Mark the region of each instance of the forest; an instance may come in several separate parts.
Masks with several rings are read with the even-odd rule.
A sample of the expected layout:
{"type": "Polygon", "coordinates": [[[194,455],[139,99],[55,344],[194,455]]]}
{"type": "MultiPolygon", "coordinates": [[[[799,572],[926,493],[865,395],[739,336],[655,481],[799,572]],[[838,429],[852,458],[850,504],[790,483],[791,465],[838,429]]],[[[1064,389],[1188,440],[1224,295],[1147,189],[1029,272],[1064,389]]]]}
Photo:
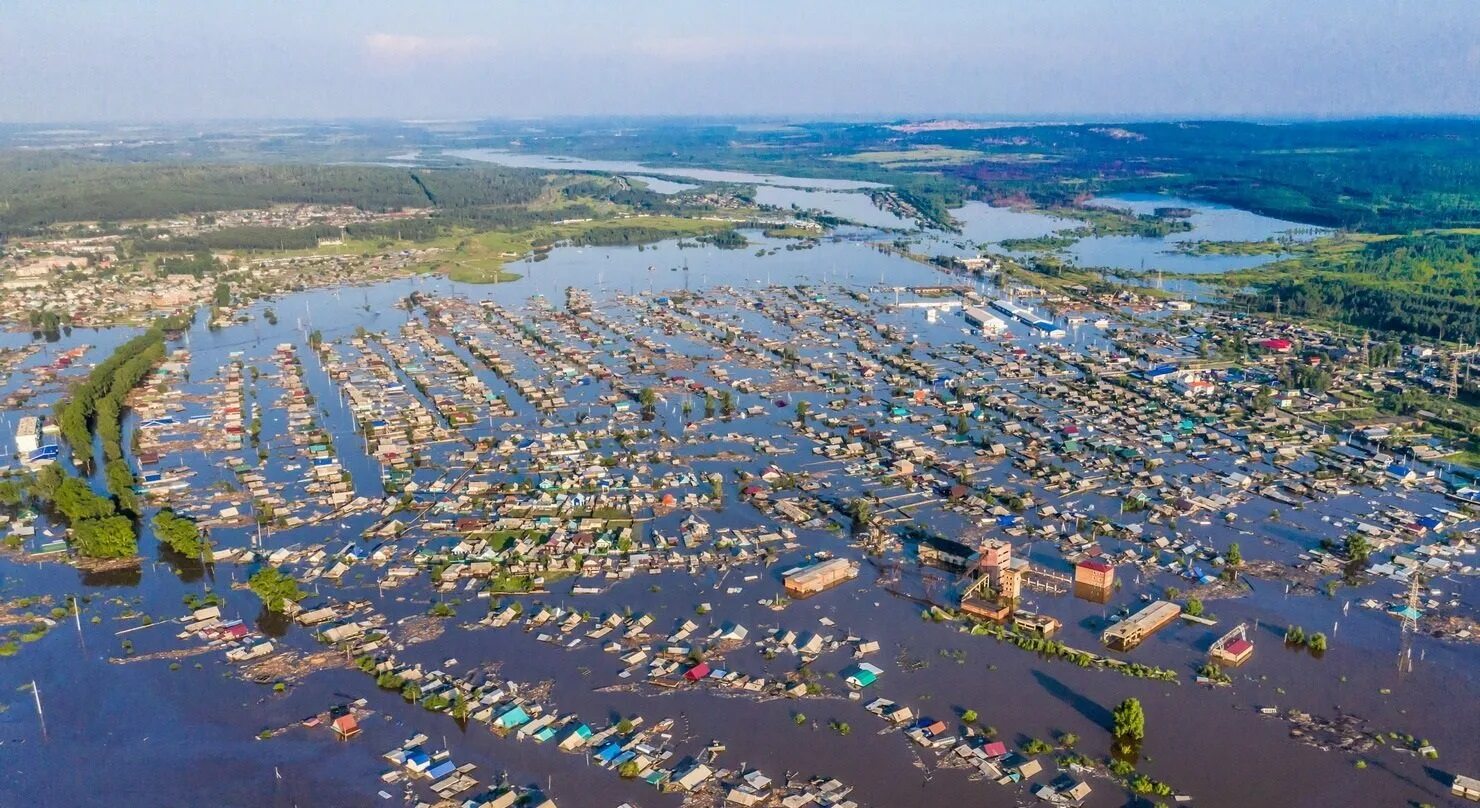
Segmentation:
{"type": "Polygon", "coordinates": [[[1373,242],[1353,253],[1334,255],[1315,255],[1288,262],[1255,283],[1256,291],[1240,296],[1240,302],[1267,311],[1347,323],[1351,325],[1437,339],[1473,343],[1480,339],[1480,234],[1444,233],[1406,236],[1373,242]]]}
{"type": "Polygon", "coordinates": [[[0,237],[27,233],[58,222],[111,221],[158,218],[211,211],[259,208],[280,204],[353,205],[370,212],[423,208],[453,209],[492,205],[524,205],[534,202],[548,187],[543,172],[487,166],[418,169],[370,166],[287,164],[141,163],[40,154],[21,153],[0,156],[0,237]]]}

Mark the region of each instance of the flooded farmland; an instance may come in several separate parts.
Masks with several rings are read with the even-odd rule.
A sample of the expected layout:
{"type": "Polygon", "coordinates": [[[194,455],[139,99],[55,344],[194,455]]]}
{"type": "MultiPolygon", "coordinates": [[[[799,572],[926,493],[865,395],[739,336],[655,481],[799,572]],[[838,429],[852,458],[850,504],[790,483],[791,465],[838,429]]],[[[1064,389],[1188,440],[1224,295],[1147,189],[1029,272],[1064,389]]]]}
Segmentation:
{"type": "MultiPolygon", "coordinates": [[[[459,800],[494,791],[567,805],[802,804],[1361,805],[1450,804],[1449,778],[1478,771],[1473,518],[1438,463],[1391,456],[1359,435],[1334,435],[1300,409],[1247,406],[1275,371],[1200,361],[1197,335],[1216,326],[1256,339],[1323,339],[1146,300],[1077,300],[888,254],[875,245],[899,217],[858,206],[838,213],[861,223],[805,246],[751,232],[743,251],[670,241],[644,247],[557,247],[506,283],[473,286],[430,276],[285,294],[216,329],[202,316],[166,342],[166,357],[130,398],[122,443],[149,512],[168,510],[201,526],[210,544],[192,557],[170,549],[144,519],[139,562],[94,569],[67,564],[62,526],[47,512],[6,511],[13,544],[0,562],[0,590],[11,626],[47,625],[0,663],[1,804],[89,804],[102,792],[125,804],[386,805],[459,800]],[[1106,631],[1164,600],[1175,616],[1129,650],[1107,649],[1106,631]],[[1113,708],[1132,697],[1145,709],[1145,739],[1115,754],[1113,708]],[[293,579],[300,596],[269,610],[246,583],[267,568],[293,579]],[[1209,650],[1237,630],[1253,654],[1236,667],[1210,669],[1209,650]],[[795,576],[840,559],[847,573],[802,593],[795,576]],[[1342,541],[1359,533],[1373,549],[1360,563],[1342,556],[1342,541]],[[1416,598],[1421,631],[1405,633],[1398,613],[1416,598]],[[1322,637],[1322,648],[1286,640],[1292,626],[1322,637]]],[[[5,334],[3,454],[21,453],[19,419],[39,415],[136,331],[79,329],[35,350],[29,334],[5,334]]],[[[846,186],[766,183],[762,202],[808,207],[871,202],[846,186]]],[[[967,224],[972,241],[1028,236],[986,221],[967,224]]],[[[715,178],[623,164],[599,169],[715,178]]]]}

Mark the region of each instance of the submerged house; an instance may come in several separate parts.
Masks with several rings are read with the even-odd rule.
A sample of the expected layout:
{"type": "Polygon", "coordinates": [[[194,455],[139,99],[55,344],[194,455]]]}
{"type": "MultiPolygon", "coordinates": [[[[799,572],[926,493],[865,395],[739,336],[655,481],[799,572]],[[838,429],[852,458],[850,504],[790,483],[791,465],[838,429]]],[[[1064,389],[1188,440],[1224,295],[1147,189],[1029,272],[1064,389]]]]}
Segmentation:
{"type": "Polygon", "coordinates": [[[860,689],[870,686],[876,682],[879,676],[883,673],[882,669],[868,663],[857,663],[844,670],[843,675],[847,684],[856,689],[860,689]]]}

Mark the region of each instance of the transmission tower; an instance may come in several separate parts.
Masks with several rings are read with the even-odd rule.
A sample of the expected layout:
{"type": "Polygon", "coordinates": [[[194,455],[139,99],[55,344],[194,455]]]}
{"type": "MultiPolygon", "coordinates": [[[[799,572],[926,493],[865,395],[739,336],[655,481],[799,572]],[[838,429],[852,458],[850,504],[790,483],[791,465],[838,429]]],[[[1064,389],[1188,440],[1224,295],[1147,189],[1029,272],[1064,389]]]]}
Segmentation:
{"type": "Polygon", "coordinates": [[[1400,653],[1398,663],[1400,672],[1411,672],[1413,667],[1411,656],[1413,638],[1417,633],[1419,628],[1418,624],[1421,580],[1421,576],[1416,571],[1411,577],[1405,608],[1400,614],[1402,622],[1401,627],[1400,653]]]}

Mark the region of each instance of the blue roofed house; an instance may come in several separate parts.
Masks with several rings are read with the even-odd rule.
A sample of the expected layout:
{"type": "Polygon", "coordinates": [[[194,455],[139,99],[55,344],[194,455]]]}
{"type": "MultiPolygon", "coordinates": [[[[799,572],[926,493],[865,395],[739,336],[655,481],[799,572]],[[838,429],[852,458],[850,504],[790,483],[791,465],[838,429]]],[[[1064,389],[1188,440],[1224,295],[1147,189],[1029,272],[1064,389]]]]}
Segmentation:
{"type": "Polygon", "coordinates": [[[507,729],[514,729],[530,721],[532,719],[520,705],[514,705],[497,717],[493,723],[494,728],[507,729]]]}

